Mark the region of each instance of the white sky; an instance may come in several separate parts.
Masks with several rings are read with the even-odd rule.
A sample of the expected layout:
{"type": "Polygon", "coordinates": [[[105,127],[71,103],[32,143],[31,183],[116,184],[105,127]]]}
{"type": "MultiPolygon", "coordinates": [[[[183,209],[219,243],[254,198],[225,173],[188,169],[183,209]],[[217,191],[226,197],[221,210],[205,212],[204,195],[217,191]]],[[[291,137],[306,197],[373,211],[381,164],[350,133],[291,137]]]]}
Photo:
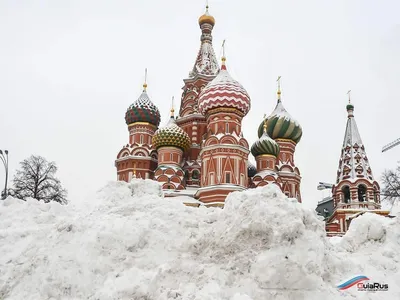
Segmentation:
{"type": "MultiPolygon", "coordinates": [[[[102,187],[105,182],[116,179],[115,158],[122,145],[128,143],[128,131],[123,117],[127,108],[140,94],[144,75],[144,68],[148,68],[148,93],[162,113],[162,125],[167,121],[171,96],[180,99],[183,82],[193,65],[200,43],[200,30],[197,23],[198,17],[204,12],[205,0],[101,1],[97,0],[55,1],[24,1],[0,0],[0,149],[10,150],[10,170],[11,180],[19,162],[34,153],[56,162],[59,168],[58,176],[69,192],[69,201],[78,201],[84,196],[102,187]]],[[[255,141],[257,129],[264,113],[269,114],[275,106],[276,77],[282,75],[283,100],[285,107],[303,126],[303,137],[297,148],[295,158],[302,175],[302,193],[304,205],[313,208],[323,195],[315,189],[318,181],[334,182],[346,123],[347,91],[351,88],[356,120],[375,176],[378,180],[384,169],[394,167],[400,156],[400,146],[382,154],[381,147],[399,137],[400,59],[400,5],[399,1],[349,0],[324,1],[318,0],[294,1],[210,0],[210,13],[217,19],[213,33],[215,51],[220,59],[222,39],[226,39],[227,66],[232,76],[246,88],[252,100],[252,109],[244,120],[244,133],[250,144],[255,141]]],[[[4,171],[0,166],[0,188],[3,189],[4,171]]]]}

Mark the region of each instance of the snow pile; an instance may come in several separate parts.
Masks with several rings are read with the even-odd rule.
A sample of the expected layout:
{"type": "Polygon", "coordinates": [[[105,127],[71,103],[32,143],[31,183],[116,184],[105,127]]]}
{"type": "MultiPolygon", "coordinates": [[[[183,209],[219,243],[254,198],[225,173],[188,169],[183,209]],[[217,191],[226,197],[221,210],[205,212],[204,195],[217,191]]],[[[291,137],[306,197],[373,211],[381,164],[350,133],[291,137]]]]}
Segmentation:
{"type": "Polygon", "coordinates": [[[189,299],[198,300],[219,299],[240,300],[273,299],[360,299],[400,299],[400,291],[395,281],[399,276],[400,222],[369,214],[358,217],[353,221],[348,235],[331,243],[325,236],[324,225],[313,211],[304,209],[300,203],[288,200],[274,185],[230,194],[223,209],[186,207],[174,198],[164,198],[159,185],[155,181],[134,179],[131,183],[112,182],[98,192],[96,196],[82,203],[73,203],[67,206],[40,203],[35,200],[24,202],[10,198],[0,204],[0,299],[189,299]],[[359,273],[389,284],[389,292],[366,293],[353,290],[339,292],[335,285],[346,278],[359,273]]]}

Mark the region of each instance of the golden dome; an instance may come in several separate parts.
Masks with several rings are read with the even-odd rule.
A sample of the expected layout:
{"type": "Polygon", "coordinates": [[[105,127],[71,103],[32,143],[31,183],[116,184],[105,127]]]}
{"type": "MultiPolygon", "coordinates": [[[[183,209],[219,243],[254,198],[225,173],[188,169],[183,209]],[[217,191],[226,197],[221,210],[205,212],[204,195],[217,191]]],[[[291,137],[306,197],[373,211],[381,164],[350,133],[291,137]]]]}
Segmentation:
{"type": "Polygon", "coordinates": [[[200,26],[205,23],[211,24],[213,27],[215,24],[215,18],[209,14],[208,10],[208,6],[206,6],[206,13],[201,16],[200,17],[198,21],[200,26]]]}

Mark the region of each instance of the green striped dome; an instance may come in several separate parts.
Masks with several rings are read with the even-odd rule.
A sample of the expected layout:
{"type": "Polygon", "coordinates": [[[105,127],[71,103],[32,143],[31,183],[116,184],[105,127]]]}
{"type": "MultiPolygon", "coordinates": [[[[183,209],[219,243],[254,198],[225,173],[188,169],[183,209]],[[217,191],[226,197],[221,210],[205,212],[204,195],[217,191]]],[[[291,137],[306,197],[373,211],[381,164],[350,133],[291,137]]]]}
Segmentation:
{"type": "Polygon", "coordinates": [[[251,149],[251,153],[252,153],[254,157],[256,157],[260,155],[266,155],[264,154],[272,155],[276,157],[278,156],[280,149],[279,145],[269,136],[267,132],[264,132],[262,136],[252,145],[251,149]]]}
{"type": "MultiPolygon", "coordinates": [[[[275,109],[269,117],[267,117],[267,132],[269,136],[273,139],[287,139],[291,140],[297,144],[301,140],[302,134],[302,129],[300,125],[286,110],[283,106],[281,101],[279,99],[275,109]]],[[[263,134],[264,119],[260,125],[258,129],[258,135],[260,138],[263,134]]]]}
{"type": "Polygon", "coordinates": [[[179,148],[185,151],[190,147],[190,139],[187,133],[180,128],[176,123],[174,117],[171,117],[170,120],[166,126],[157,130],[153,137],[153,144],[156,149],[169,146],[179,148]]]}

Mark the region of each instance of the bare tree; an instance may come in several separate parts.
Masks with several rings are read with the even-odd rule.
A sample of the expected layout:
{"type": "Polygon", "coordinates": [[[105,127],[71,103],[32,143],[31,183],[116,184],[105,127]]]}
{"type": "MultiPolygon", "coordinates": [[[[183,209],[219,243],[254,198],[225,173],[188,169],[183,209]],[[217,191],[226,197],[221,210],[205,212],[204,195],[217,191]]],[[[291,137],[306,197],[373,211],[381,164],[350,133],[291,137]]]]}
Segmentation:
{"type": "Polygon", "coordinates": [[[55,176],[57,169],[55,162],[48,162],[44,157],[32,155],[32,156],[24,160],[20,163],[21,167],[17,172],[13,180],[14,187],[12,191],[14,196],[24,200],[29,197],[44,201],[46,203],[53,201],[63,204],[67,204],[67,192],[61,185],[60,181],[55,176]]]}
{"type": "Polygon", "coordinates": [[[388,201],[392,204],[396,202],[396,201],[400,201],[400,163],[395,170],[385,170],[382,177],[383,184],[382,195],[385,198],[383,199],[388,201]]]}

